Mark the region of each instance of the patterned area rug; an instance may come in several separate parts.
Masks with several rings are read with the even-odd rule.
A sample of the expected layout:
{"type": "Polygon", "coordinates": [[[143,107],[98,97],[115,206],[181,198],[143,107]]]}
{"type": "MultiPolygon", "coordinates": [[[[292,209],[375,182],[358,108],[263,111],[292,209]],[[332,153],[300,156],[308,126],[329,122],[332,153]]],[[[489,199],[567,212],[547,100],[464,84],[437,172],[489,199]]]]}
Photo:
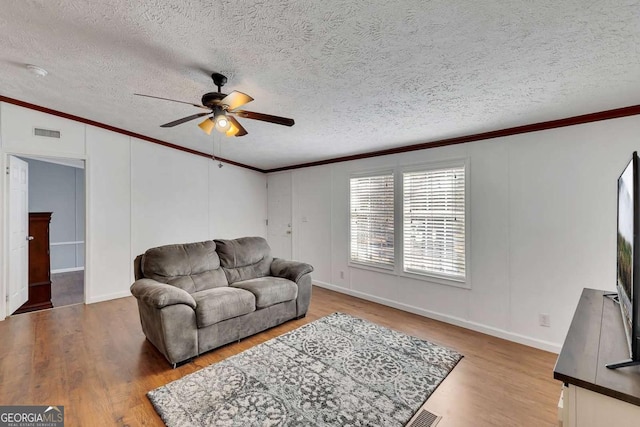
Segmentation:
{"type": "Polygon", "coordinates": [[[463,356],[454,351],[346,314],[335,313],[149,392],[148,396],[164,422],[168,427],[201,426],[404,426],[463,356]]]}

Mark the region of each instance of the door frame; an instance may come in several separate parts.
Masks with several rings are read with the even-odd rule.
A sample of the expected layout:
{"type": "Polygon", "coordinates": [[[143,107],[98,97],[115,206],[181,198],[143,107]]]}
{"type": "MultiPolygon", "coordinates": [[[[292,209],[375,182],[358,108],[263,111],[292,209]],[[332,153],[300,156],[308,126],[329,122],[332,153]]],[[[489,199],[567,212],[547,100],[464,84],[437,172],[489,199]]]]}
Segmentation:
{"type": "Polygon", "coordinates": [[[89,207],[90,203],[89,184],[90,177],[88,172],[90,167],[90,162],[87,156],[83,154],[43,152],[37,151],[18,151],[14,150],[10,151],[0,150],[0,161],[3,172],[0,179],[0,191],[2,194],[2,210],[0,210],[0,240],[2,243],[0,246],[0,271],[2,271],[0,278],[0,322],[12,314],[8,312],[7,298],[8,296],[8,269],[4,266],[8,266],[9,244],[9,215],[6,214],[8,206],[9,192],[7,174],[9,163],[9,156],[26,157],[39,157],[55,159],[67,159],[80,160],[84,161],[85,197],[85,238],[84,253],[85,257],[84,276],[84,294],[83,303],[86,304],[89,299],[88,291],[90,288],[89,284],[90,258],[89,254],[90,240],[90,216],[89,207]]]}

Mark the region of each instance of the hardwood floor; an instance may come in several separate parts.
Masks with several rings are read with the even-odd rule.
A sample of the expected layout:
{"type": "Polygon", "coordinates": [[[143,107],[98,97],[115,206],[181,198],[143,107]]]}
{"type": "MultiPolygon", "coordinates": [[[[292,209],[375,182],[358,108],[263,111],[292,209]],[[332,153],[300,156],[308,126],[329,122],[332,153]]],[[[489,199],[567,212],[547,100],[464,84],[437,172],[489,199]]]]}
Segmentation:
{"type": "Polygon", "coordinates": [[[555,426],[556,408],[561,384],[551,378],[556,355],[320,288],[314,287],[311,307],[306,318],[290,322],[241,341],[210,352],[179,368],[172,370],[164,358],[144,337],[139,323],[136,300],[132,297],[89,305],[77,305],[13,316],[0,323],[0,405],[65,405],[66,426],[163,426],[162,422],[146,397],[146,392],[335,311],[345,312],[457,350],[465,356],[427,402],[426,408],[444,417],[438,427],[527,426],[555,426]]]}

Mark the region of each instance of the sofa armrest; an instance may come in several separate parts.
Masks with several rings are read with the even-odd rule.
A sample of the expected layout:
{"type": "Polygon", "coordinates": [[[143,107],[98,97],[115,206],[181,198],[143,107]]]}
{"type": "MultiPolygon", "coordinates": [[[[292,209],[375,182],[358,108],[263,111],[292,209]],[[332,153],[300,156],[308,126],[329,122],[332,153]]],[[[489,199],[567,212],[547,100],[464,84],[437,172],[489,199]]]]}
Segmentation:
{"type": "Polygon", "coordinates": [[[196,303],[193,297],[187,292],[177,287],[161,283],[151,279],[139,279],[133,283],[130,289],[132,294],[138,299],[149,305],[159,309],[170,305],[183,304],[187,305],[194,309],[196,308],[196,303]]]}
{"type": "Polygon", "coordinates": [[[281,259],[279,258],[274,258],[270,268],[271,274],[273,276],[287,279],[297,283],[303,275],[310,273],[314,270],[312,266],[308,264],[300,262],[281,259]]]}

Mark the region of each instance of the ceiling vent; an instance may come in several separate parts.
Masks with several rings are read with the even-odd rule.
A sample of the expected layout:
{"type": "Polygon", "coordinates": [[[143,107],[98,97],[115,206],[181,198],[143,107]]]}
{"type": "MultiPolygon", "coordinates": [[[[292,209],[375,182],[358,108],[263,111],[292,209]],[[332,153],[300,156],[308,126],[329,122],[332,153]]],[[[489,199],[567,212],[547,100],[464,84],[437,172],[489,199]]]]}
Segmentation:
{"type": "Polygon", "coordinates": [[[40,128],[34,128],[34,135],[37,136],[52,138],[59,139],[61,138],[61,132],[56,130],[52,130],[40,128]]]}

